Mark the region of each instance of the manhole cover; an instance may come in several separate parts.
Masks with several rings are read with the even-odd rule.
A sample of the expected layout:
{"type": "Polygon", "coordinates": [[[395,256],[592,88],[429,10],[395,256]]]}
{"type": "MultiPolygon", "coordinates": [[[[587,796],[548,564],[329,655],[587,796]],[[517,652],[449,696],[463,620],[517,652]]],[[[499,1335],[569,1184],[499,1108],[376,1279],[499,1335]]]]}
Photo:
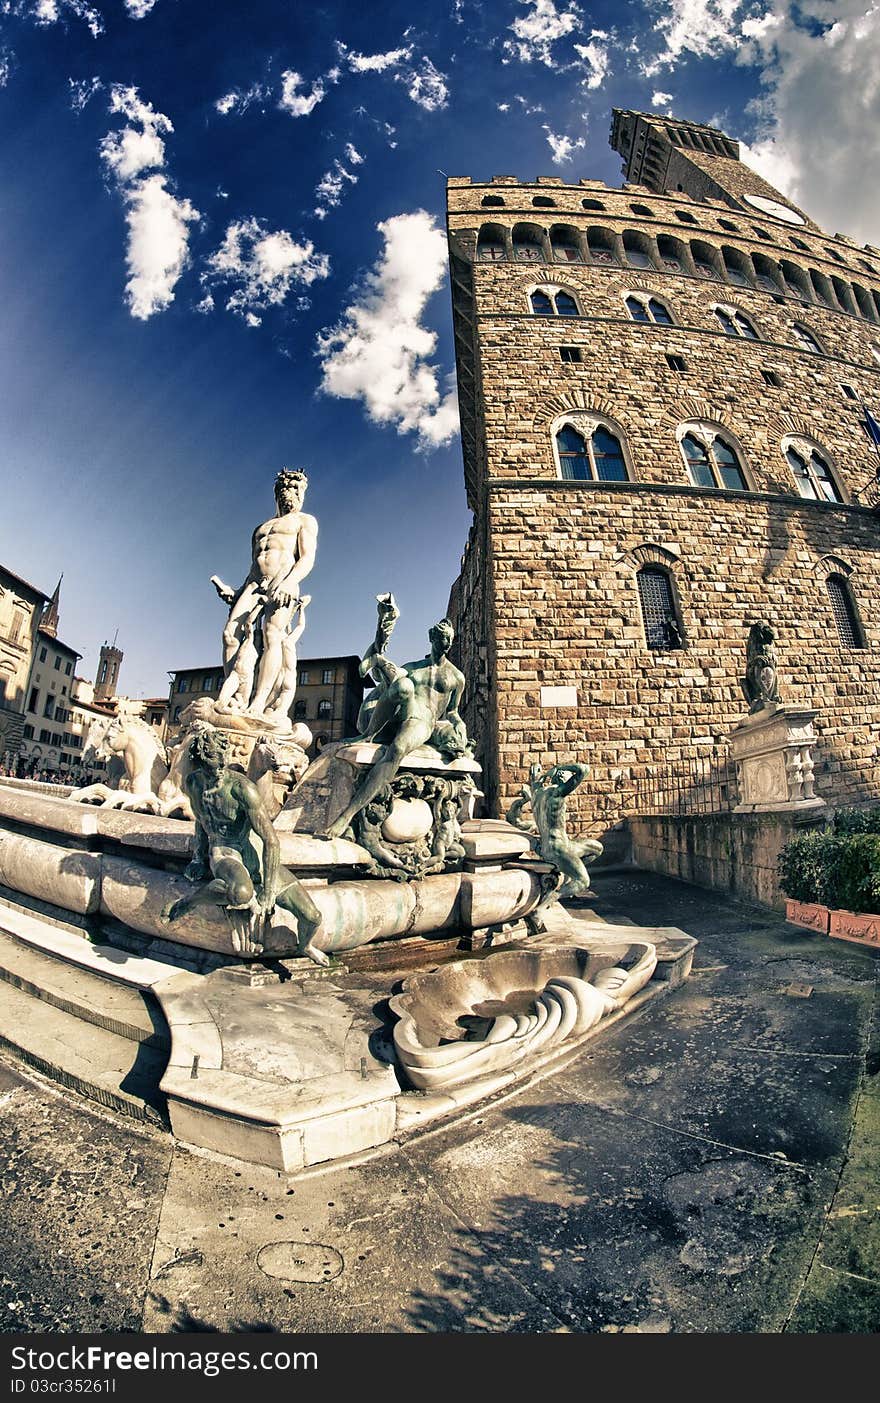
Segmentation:
{"type": "Polygon", "coordinates": [[[334,1279],[343,1271],[344,1263],[341,1254],[335,1248],[317,1243],[294,1241],[280,1241],[263,1245],[257,1257],[257,1265],[267,1276],[281,1280],[305,1283],[321,1283],[334,1279]]]}

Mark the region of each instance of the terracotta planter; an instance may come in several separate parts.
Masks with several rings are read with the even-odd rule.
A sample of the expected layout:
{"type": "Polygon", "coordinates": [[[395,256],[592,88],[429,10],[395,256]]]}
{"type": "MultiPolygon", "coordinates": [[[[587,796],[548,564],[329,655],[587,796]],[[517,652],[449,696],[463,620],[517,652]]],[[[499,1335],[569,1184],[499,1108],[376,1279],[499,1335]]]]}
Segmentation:
{"type": "Polygon", "coordinates": [[[823,934],[828,934],[830,913],[828,908],[823,905],[799,902],[790,899],[786,900],[786,919],[789,923],[811,929],[823,934]]]}
{"type": "Polygon", "coordinates": [[[830,921],[829,936],[874,948],[880,950],[880,915],[868,913],[854,913],[842,910],[835,910],[830,913],[830,921]]]}

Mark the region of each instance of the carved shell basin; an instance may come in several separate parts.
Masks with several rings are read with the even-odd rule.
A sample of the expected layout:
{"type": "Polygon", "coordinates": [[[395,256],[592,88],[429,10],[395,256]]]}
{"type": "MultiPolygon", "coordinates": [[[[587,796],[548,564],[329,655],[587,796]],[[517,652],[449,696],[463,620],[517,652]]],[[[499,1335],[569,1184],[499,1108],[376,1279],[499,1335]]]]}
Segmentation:
{"type": "Polygon", "coordinates": [[[640,942],[597,949],[567,946],[527,950],[500,950],[480,959],[456,961],[405,981],[402,992],[390,1000],[390,1009],[399,1018],[393,1032],[397,1054],[411,1084],[419,1090],[439,1090],[468,1082],[486,1074],[509,1070],[565,1042],[576,1042],[608,1015],[624,1006],[650,979],[658,962],[654,945],[640,942]]]}

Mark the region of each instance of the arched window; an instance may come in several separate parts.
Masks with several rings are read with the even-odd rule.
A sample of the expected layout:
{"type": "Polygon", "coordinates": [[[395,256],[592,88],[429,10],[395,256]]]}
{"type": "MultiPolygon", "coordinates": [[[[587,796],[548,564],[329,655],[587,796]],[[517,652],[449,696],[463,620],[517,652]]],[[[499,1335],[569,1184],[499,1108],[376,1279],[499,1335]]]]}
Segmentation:
{"type": "Polygon", "coordinates": [[[684,247],[680,241],[669,235],[659,234],[657,240],[657,245],[663,269],[673,272],[680,272],[684,270],[685,266],[684,247]]]}
{"type": "Polygon", "coordinates": [[[579,307],[574,297],[565,290],[548,288],[534,290],[530,295],[530,303],[533,315],[551,315],[572,317],[580,315],[579,307]]]}
{"type": "Polygon", "coordinates": [[[830,574],[825,582],[841,646],[846,649],[863,649],[866,645],[848,582],[842,574],[830,574]]]}
{"type": "Polygon", "coordinates": [[[500,261],[506,259],[505,231],[498,226],[484,225],[480,231],[477,243],[477,261],[500,261]]]}
{"type": "Polygon", "coordinates": [[[807,328],[800,324],[792,324],[792,333],[796,341],[801,348],[813,354],[823,354],[822,348],[813,334],[807,328]]]}
{"type": "Polygon", "coordinates": [[[721,250],[727,279],[736,286],[747,287],[751,286],[751,280],[746,262],[742,254],[737,250],[726,247],[721,250]]]}
{"type": "Polygon", "coordinates": [[[649,295],[637,294],[628,294],[625,299],[625,304],[633,320],[642,323],[653,322],[659,325],[674,325],[672,316],[665,304],[658,299],[649,295]]]}
{"type": "Polygon", "coordinates": [[[738,336],[748,339],[758,339],[758,335],[751,321],[741,312],[735,308],[716,306],[712,310],[727,335],[738,336]]]}
{"type": "Polygon", "coordinates": [[[332,705],[330,700],[326,699],[322,699],[318,701],[317,716],[319,719],[329,717],[332,713],[332,705]]]}
{"type": "Polygon", "coordinates": [[[650,251],[650,244],[645,236],[635,231],[626,230],[622,237],[626,261],[630,266],[638,268],[653,268],[653,261],[650,251]]]}
{"type": "Polygon", "coordinates": [[[497,195],[485,195],[481,201],[481,206],[486,207],[503,207],[505,202],[503,198],[497,195]]]}
{"type": "Polygon", "coordinates": [[[513,251],[515,260],[532,262],[543,261],[544,255],[543,245],[540,231],[531,226],[521,226],[514,227],[512,238],[513,251]]]}
{"type": "Polygon", "coordinates": [[[697,220],[689,211],[675,210],[675,217],[680,221],[684,223],[695,225],[699,222],[697,220]]]}
{"type": "Polygon", "coordinates": [[[793,247],[802,251],[809,252],[809,245],[802,240],[795,236],[791,236],[790,241],[793,247]]]}
{"type": "Polygon", "coordinates": [[[841,503],[844,499],[826,459],[807,442],[800,442],[796,444],[790,443],[784,448],[785,456],[792,470],[799,494],[806,499],[841,503]]]}
{"type": "Polygon", "coordinates": [[[687,426],[680,443],[691,482],[694,486],[736,491],[748,490],[749,485],[735,449],[711,424],[687,426]]]}
{"type": "Polygon", "coordinates": [[[613,236],[610,231],[599,228],[589,228],[587,236],[588,248],[590,256],[592,262],[600,264],[613,264],[617,262],[613,236]]]}
{"type": "Polygon", "coordinates": [[[605,424],[596,423],[591,431],[581,432],[571,424],[564,424],[555,435],[562,479],[592,481],[629,481],[621,440],[605,424]]]}
{"type": "Polygon", "coordinates": [[[815,297],[826,305],[836,309],[838,305],[830,283],[827,278],[816,270],[811,269],[808,273],[815,297]]]}
{"type": "Polygon", "coordinates": [[[642,204],[634,204],[636,203],[630,205],[631,211],[638,216],[643,217],[653,217],[653,210],[642,204]]]}
{"type": "Polygon", "coordinates": [[[720,227],[730,232],[739,232],[738,227],[736,224],[729,220],[724,218],[719,218],[718,222],[720,227]]]}
{"type": "Polygon", "coordinates": [[[294,720],[302,720],[306,719],[307,713],[307,704],[305,700],[298,700],[294,702],[293,716],[294,720]]]}
{"type": "Polygon", "coordinates": [[[781,276],[779,268],[774,262],[764,255],[756,252],[752,256],[752,261],[755,272],[755,281],[758,287],[767,292],[778,294],[781,290],[781,276]]]}
{"type": "Polygon", "coordinates": [[[604,211],[606,207],[601,201],[593,198],[584,198],[582,201],[582,206],[585,210],[604,211]]]}
{"type": "Polygon", "coordinates": [[[780,264],[784,283],[785,290],[788,294],[793,295],[804,301],[812,301],[812,294],[810,284],[805,272],[796,265],[792,264],[784,259],[780,264]]]}
{"type": "Polygon", "coordinates": [[[554,226],[550,232],[551,247],[554,260],[561,263],[579,263],[583,261],[580,243],[580,236],[577,230],[567,226],[554,226]]]}
{"type": "Polygon", "coordinates": [[[532,200],[532,204],[534,207],[545,208],[551,208],[555,207],[556,203],[552,198],[545,196],[535,196],[532,200]]]}
{"type": "Polygon", "coordinates": [[[717,265],[717,254],[711,246],[701,242],[691,241],[691,250],[695,269],[699,276],[709,279],[718,279],[720,275],[717,265]]]}
{"type": "Polygon", "coordinates": [[[637,572],[637,583],[647,646],[652,649],[662,651],[679,649],[684,646],[683,631],[677,615],[672,585],[667,571],[658,566],[645,566],[637,572]]]}

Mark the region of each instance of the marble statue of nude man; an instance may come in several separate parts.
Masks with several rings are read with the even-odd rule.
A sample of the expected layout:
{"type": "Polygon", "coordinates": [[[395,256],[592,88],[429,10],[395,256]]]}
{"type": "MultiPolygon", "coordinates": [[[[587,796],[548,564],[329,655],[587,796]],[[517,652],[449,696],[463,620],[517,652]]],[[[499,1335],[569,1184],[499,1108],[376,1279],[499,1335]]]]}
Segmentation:
{"type": "Polygon", "coordinates": [[[425,658],[399,666],[385,656],[384,650],[397,613],[392,596],[379,596],[379,620],[375,642],[365,655],[361,667],[362,675],[370,671],[379,686],[366,698],[359,716],[359,727],[365,739],[378,742],[383,748],[356,788],[348,805],[325,833],[328,838],[340,837],[360,811],[370,804],[393,779],[406,756],[429,742],[449,757],[464,754],[469,748],[465,727],[458,710],[466,682],[462,673],[446,657],[455,635],[449,619],[443,619],[429,630],[430,652],[425,658]]]}
{"type": "MultiPolygon", "coordinates": [[[[316,519],[301,510],[308,482],[303,471],[282,469],[275,481],[277,515],[256,528],[252,538],[252,569],[237,592],[213,576],[215,588],[230,610],[223,636],[224,662],[228,677],[234,670],[236,659],[243,646],[252,663],[248,642],[252,630],[262,632],[262,652],[256,667],[254,690],[245,709],[253,715],[263,715],[284,671],[284,644],[291,630],[297,609],[301,581],[309,574],[315,562],[318,529],[316,519]]],[[[247,690],[246,678],[239,678],[238,695],[247,690]]]]}

